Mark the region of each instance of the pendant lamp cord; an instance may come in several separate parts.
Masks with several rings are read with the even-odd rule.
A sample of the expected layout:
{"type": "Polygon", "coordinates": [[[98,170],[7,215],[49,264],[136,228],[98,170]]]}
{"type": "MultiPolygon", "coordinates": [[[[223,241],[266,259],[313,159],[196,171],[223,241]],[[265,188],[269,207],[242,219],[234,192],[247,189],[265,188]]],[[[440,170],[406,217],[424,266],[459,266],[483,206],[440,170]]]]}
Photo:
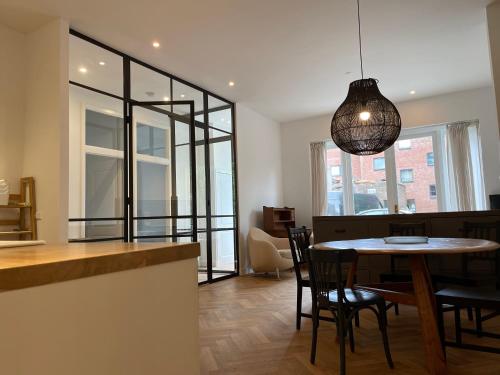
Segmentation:
{"type": "Polygon", "coordinates": [[[359,50],[360,61],[361,73],[361,78],[364,79],[363,63],[362,52],[361,30],[360,13],[360,7],[359,0],[357,0],[357,8],[358,26],[358,30],[359,50]]]}

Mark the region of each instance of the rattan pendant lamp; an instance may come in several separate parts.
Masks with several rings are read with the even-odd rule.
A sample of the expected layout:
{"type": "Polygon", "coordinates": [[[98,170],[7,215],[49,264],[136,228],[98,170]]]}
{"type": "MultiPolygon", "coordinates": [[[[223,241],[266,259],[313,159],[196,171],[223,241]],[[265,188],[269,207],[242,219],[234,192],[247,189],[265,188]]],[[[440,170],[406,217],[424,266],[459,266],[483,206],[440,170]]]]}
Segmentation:
{"type": "Polygon", "coordinates": [[[361,41],[360,7],[358,1],[357,2],[359,53],[360,57],[361,79],[350,83],[347,97],[334,114],[331,124],[331,136],[336,145],[345,152],[356,155],[371,155],[379,153],[392,146],[399,136],[401,129],[401,119],[399,113],[394,104],[381,94],[377,85],[378,80],[371,78],[364,78],[361,41]]]}

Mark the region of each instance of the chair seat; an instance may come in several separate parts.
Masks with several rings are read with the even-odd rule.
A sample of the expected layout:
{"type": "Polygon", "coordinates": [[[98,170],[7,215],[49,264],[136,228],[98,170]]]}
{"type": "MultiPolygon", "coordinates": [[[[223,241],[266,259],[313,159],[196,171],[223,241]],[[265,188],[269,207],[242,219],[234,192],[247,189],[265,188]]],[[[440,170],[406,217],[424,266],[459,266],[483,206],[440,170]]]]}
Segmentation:
{"type": "MultiPolygon", "coordinates": [[[[384,301],[382,297],[375,293],[368,291],[360,289],[351,289],[345,288],[345,296],[349,303],[356,306],[363,305],[371,305],[379,303],[384,301]]],[[[334,290],[329,293],[329,299],[330,303],[334,304],[338,304],[338,295],[337,290],[334,290]]]]}
{"type": "Polygon", "coordinates": [[[279,249],[278,252],[282,258],[289,259],[293,259],[292,254],[290,249],[279,249]]]}
{"type": "Polygon", "coordinates": [[[437,292],[436,296],[441,303],[444,303],[461,306],[472,306],[496,309],[500,309],[500,291],[494,290],[487,290],[475,288],[446,288],[437,292]]]}

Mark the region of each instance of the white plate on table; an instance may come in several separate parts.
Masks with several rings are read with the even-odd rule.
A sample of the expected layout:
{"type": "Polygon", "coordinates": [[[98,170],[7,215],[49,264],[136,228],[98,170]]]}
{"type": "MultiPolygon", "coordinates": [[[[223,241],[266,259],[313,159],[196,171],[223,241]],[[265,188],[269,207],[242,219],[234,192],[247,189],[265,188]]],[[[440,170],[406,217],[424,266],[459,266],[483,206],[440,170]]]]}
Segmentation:
{"type": "Polygon", "coordinates": [[[387,244],[417,244],[428,243],[429,239],[428,237],[424,236],[393,236],[389,237],[385,237],[383,241],[387,244]]]}

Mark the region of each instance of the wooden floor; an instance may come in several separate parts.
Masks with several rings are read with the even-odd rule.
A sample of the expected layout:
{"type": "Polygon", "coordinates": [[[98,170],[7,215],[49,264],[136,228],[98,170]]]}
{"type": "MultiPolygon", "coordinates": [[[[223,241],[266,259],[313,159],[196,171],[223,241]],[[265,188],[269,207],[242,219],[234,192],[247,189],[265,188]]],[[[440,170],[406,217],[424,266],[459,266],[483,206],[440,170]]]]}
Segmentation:
{"type": "MultiPolygon", "coordinates": [[[[335,324],[322,321],[319,328],[318,348],[316,365],[310,365],[309,360],[311,329],[311,320],[303,318],[301,331],[295,330],[295,319],[296,287],[293,275],[286,273],[280,282],[270,277],[243,276],[200,287],[200,331],[202,374],[338,374],[338,346],[335,341],[335,324]]],[[[389,313],[389,337],[395,369],[391,371],[386,364],[379,332],[373,314],[367,310],[361,314],[361,328],[355,329],[356,353],[347,353],[347,374],[372,375],[388,374],[399,375],[426,374],[416,308],[401,305],[399,316],[395,316],[392,309],[389,313]]],[[[468,374],[500,375],[500,355],[447,348],[447,354],[449,374],[468,374]]],[[[500,345],[499,340],[478,339],[469,335],[464,335],[465,340],[500,345]]],[[[497,318],[485,323],[485,327],[500,332],[500,320],[497,318]]],[[[447,317],[447,332],[452,336],[452,315],[447,317]]],[[[304,307],[310,306],[310,293],[305,289],[304,307]]]]}

